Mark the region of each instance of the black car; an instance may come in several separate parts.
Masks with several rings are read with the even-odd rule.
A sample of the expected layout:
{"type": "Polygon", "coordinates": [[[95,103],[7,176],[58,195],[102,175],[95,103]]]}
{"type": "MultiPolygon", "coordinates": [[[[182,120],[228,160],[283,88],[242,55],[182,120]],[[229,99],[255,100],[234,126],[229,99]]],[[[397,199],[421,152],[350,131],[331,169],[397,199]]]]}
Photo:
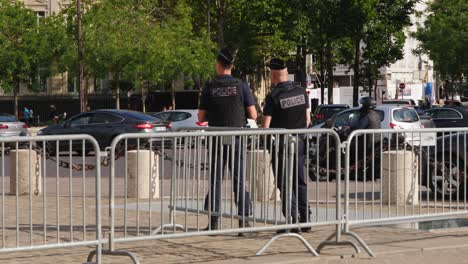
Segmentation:
{"type": "Polygon", "coordinates": [[[441,107],[429,109],[424,111],[427,115],[431,117],[437,128],[460,127],[468,127],[468,112],[464,108],[458,107],[441,107]]]}
{"type": "Polygon", "coordinates": [[[323,123],[335,114],[340,112],[346,109],[350,108],[350,106],[346,104],[331,104],[327,105],[319,105],[311,117],[312,125],[313,126],[323,123]]]}
{"type": "MultiPolygon", "coordinates": [[[[39,131],[37,135],[60,135],[83,134],[88,134],[95,138],[98,143],[101,150],[103,150],[111,144],[113,139],[117,136],[124,133],[148,133],[153,132],[166,131],[166,123],[146,114],[134,111],[122,110],[96,110],[90,112],[82,113],[72,117],[61,124],[50,126],[39,131]]],[[[73,141],[72,151],[86,154],[92,151],[91,145],[86,146],[83,152],[82,141],[73,141]]],[[[69,147],[67,141],[61,141],[59,151],[68,151],[69,147]]],[[[49,153],[55,153],[56,146],[48,145],[48,149],[49,153]]]]}
{"type": "Polygon", "coordinates": [[[413,107],[416,111],[417,112],[421,123],[424,127],[425,128],[434,128],[436,127],[434,121],[432,121],[432,117],[427,114],[418,106],[413,106],[413,107]]]}
{"type": "Polygon", "coordinates": [[[437,193],[438,197],[449,196],[464,198],[467,190],[467,184],[466,179],[468,171],[468,153],[467,149],[468,143],[468,132],[446,132],[442,137],[438,137],[435,149],[431,150],[431,155],[436,157],[437,163],[434,167],[430,183],[430,187],[433,192],[437,193]]]}

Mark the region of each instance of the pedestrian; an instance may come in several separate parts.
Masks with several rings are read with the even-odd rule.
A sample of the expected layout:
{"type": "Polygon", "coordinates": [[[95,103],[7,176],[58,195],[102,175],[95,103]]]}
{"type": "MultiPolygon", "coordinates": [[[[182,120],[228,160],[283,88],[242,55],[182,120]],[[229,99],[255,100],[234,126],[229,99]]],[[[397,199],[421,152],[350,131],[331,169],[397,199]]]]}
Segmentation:
{"type": "Polygon", "coordinates": [[[163,106],[162,110],[163,112],[167,111],[167,110],[166,106],[163,106]]]}
{"type": "Polygon", "coordinates": [[[27,125],[29,125],[31,116],[30,111],[27,107],[24,107],[23,113],[24,121],[27,125]]]}
{"type": "Polygon", "coordinates": [[[59,116],[56,109],[55,105],[50,105],[50,109],[49,116],[50,120],[55,124],[58,124],[59,120],[59,116]]]}
{"type": "MultiPolygon", "coordinates": [[[[310,123],[310,111],[307,93],[305,89],[296,85],[292,82],[288,80],[288,72],[286,64],[283,60],[275,58],[270,61],[269,66],[271,73],[272,92],[266,97],[263,112],[262,128],[300,129],[307,128],[310,123]]],[[[286,136],[280,138],[278,142],[274,142],[271,148],[273,150],[272,157],[272,166],[276,172],[277,186],[280,190],[283,215],[291,221],[288,223],[305,223],[309,222],[310,216],[307,194],[307,183],[304,174],[304,137],[300,135],[292,138],[297,140],[296,146],[297,152],[295,156],[294,163],[292,186],[288,185],[288,174],[286,171],[285,164],[289,159],[288,153],[285,150],[286,136]]],[[[293,229],[292,232],[308,232],[311,228],[307,228],[293,229]]],[[[279,234],[287,230],[279,230],[279,234]]]]}
{"type": "MultiPolygon", "coordinates": [[[[208,121],[210,127],[244,127],[247,123],[247,118],[257,120],[257,113],[255,109],[255,101],[247,83],[233,77],[231,73],[233,67],[234,57],[228,49],[224,48],[217,54],[216,67],[217,77],[206,84],[202,91],[198,113],[198,121],[203,122],[208,121]]],[[[240,148],[243,145],[240,137],[235,137],[235,142],[231,142],[221,148],[223,142],[215,139],[212,147],[211,158],[212,156],[210,182],[210,188],[205,200],[205,210],[210,211],[209,226],[204,230],[215,230],[219,228],[219,218],[221,198],[221,179],[223,178],[226,165],[228,166],[231,173],[233,181],[232,185],[235,196],[235,200],[240,218],[239,223],[239,227],[250,227],[249,223],[245,219],[250,213],[250,194],[246,189],[245,185],[244,164],[244,150],[240,148]],[[234,148],[234,157],[231,157],[232,147],[234,148]]]]}

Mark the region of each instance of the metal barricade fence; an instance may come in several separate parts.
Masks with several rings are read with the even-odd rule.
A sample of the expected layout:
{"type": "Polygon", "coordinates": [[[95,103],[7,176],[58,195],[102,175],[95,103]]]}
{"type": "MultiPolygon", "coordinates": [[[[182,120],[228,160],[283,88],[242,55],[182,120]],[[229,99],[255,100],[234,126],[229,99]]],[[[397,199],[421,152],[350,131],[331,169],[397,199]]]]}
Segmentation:
{"type": "MultiPolygon", "coordinates": [[[[109,247],[102,254],[129,256],[134,263],[138,263],[137,256],[130,252],[116,249],[116,243],[225,234],[237,234],[243,236],[262,231],[276,231],[271,240],[256,254],[261,255],[273,241],[284,236],[294,237],[300,240],[313,255],[319,255],[300,234],[314,227],[329,225],[336,227],[337,234],[332,236],[339,238],[343,222],[341,194],[341,165],[340,140],[335,131],[322,129],[282,130],[261,130],[249,129],[238,131],[186,132],[143,134],[124,134],[115,138],[111,145],[110,158],[109,212],[110,222],[109,247]],[[334,146],[334,151],[329,150],[328,146],[334,146]]],[[[333,244],[349,244],[357,248],[353,242],[337,240],[333,244]]],[[[92,260],[92,253],[88,260],[92,260]]]]}
{"type": "Polygon", "coordinates": [[[101,262],[101,195],[100,153],[98,144],[93,137],[85,135],[68,135],[64,136],[45,136],[0,138],[0,208],[1,242],[0,253],[10,253],[22,251],[54,249],[79,246],[96,246],[97,262],[101,262]],[[94,156],[89,157],[83,154],[93,152],[94,156]]]}
{"type": "MultiPolygon", "coordinates": [[[[467,185],[466,178],[468,166],[467,144],[468,128],[446,128],[438,129],[397,130],[392,129],[372,130],[357,130],[350,134],[345,145],[345,209],[346,225],[343,234],[356,235],[350,231],[350,226],[361,225],[373,225],[396,224],[429,220],[444,219],[468,213],[467,202],[467,185]]],[[[364,242],[362,243],[369,254],[374,255],[364,242]]]]}

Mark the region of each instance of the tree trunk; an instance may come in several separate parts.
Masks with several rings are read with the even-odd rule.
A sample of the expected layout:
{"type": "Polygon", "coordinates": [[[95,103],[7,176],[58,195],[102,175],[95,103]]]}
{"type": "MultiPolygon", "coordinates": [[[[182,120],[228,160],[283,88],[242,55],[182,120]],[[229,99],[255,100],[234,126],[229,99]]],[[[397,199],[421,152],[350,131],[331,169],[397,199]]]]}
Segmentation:
{"type": "Polygon", "coordinates": [[[354,107],[358,106],[360,78],[359,70],[360,58],[360,41],[358,37],[354,42],[355,48],[354,62],[353,69],[354,74],[353,89],[353,105],[354,107]]]}
{"type": "Polygon", "coordinates": [[[324,59],[324,48],[323,41],[320,46],[319,53],[320,71],[320,77],[318,78],[320,83],[321,95],[321,104],[324,104],[324,95],[325,87],[324,82],[325,80],[324,75],[325,77],[324,59]]]}
{"type": "Polygon", "coordinates": [[[306,87],[307,83],[306,85],[307,78],[306,80],[306,75],[305,68],[306,70],[305,63],[305,48],[303,44],[299,45],[298,45],[296,49],[296,56],[297,74],[302,87],[306,87]]]}
{"type": "Polygon", "coordinates": [[[219,48],[224,48],[225,46],[224,32],[225,16],[225,0],[218,0],[216,1],[217,19],[217,28],[218,26],[217,35],[217,40],[219,48]]]}
{"type": "Polygon", "coordinates": [[[84,83],[84,77],[83,54],[82,28],[81,21],[82,20],[81,13],[81,0],[78,0],[76,4],[77,4],[77,45],[78,51],[77,49],[78,57],[78,64],[79,74],[78,79],[80,94],[80,111],[84,113],[87,109],[86,104],[87,99],[86,98],[86,93],[84,83]]]}
{"type": "Polygon", "coordinates": [[[114,79],[115,83],[116,95],[116,109],[120,109],[120,85],[119,74],[117,74],[119,73],[115,74],[115,78],[114,79]]]}
{"type": "Polygon", "coordinates": [[[172,91],[171,96],[171,102],[172,108],[174,111],[176,106],[175,103],[176,105],[175,100],[175,95],[174,91],[172,91]]]}
{"type": "Polygon", "coordinates": [[[326,52],[327,70],[327,78],[328,98],[328,104],[333,104],[333,71],[332,52],[332,45],[331,41],[327,38],[326,48],[326,52]]]}
{"type": "Polygon", "coordinates": [[[13,78],[13,87],[14,105],[14,114],[17,119],[19,117],[18,106],[18,96],[20,83],[18,79],[17,78],[13,78]]]}

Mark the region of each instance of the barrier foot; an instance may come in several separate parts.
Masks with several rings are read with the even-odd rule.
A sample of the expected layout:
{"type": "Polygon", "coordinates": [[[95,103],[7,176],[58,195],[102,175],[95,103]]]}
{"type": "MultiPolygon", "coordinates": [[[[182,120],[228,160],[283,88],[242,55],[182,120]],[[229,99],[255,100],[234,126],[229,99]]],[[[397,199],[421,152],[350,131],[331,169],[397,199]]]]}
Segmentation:
{"type": "MultiPolygon", "coordinates": [[[[114,251],[110,250],[102,250],[102,255],[119,256],[127,256],[131,259],[133,264],[140,264],[136,255],[128,251],[118,250],[114,251]]],[[[92,261],[95,255],[96,255],[96,251],[95,250],[89,253],[87,260],[87,263],[92,263],[92,261]]]]}
{"type": "Polygon", "coordinates": [[[163,225],[159,227],[154,231],[153,230],[152,235],[155,235],[161,232],[161,231],[169,228],[177,230],[178,229],[182,229],[180,230],[185,231],[185,229],[182,225],[174,224],[167,224],[163,225]]]}
{"type": "Polygon", "coordinates": [[[354,242],[345,240],[346,241],[341,241],[335,240],[337,241],[332,241],[335,237],[336,239],[337,232],[334,232],[324,241],[318,245],[317,250],[318,253],[320,253],[323,248],[327,246],[335,246],[346,245],[350,245],[355,249],[356,253],[360,253],[360,250],[358,246],[354,242]]]}
{"type": "Polygon", "coordinates": [[[272,243],[276,240],[281,237],[294,237],[300,240],[304,245],[311,253],[314,256],[319,256],[319,255],[312,247],[302,236],[295,233],[287,233],[283,234],[280,234],[275,236],[268,241],[256,254],[257,256],[261,256],[272,243]]]}
{"type": "Polygon", "coordinates": [[[342,234],[344,235],[348,235],[352,237],[358,241],[359,243],[364,249],[368,254],[369,256],[374,257],[376,256],[371,250],[368,246],[356,233],[350,231],[346,231],[342,234]]]}

